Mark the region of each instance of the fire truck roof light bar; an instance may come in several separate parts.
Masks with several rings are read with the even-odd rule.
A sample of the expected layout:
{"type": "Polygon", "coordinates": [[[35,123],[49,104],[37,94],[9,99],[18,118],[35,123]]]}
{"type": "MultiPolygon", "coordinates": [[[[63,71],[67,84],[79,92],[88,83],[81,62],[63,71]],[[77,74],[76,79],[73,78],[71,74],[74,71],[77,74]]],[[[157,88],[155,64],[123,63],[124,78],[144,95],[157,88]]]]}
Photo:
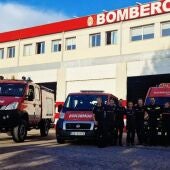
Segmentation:
{"type": "Polygon", "coordinates": [[[82,90],[79,92],[87,92],[85,93],[92,92],[99,93],[103,93],[105,91],[99,90],[82,90]]]}

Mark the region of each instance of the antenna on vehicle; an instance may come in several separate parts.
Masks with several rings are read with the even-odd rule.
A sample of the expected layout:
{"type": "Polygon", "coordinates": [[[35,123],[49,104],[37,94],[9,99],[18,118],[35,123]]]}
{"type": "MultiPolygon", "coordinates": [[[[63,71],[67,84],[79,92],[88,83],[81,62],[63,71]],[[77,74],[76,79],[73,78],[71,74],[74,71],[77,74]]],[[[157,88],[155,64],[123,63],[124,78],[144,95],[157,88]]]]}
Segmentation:
{"type": "Polygon", "coordinates": [[[26,78],[25,76],[24,76],[22,76],[22,80],[24,80],[25,82],[26,78]]]}
{"type": "Polygon", "coordinates": [[[15,80],[15,76],[13,74],[11,77],[12,80],[15,80]]]}
{"type": "Polygon", "coordinates": [[[3,80],[5,78],[2,76],[0,76],[0,80],[3,80]]]}
{"type": "Polygon", "coordinates": [[[32,82],[32,81],[30,77],[28,77],[27,80],[28,81],[32,82]]]}

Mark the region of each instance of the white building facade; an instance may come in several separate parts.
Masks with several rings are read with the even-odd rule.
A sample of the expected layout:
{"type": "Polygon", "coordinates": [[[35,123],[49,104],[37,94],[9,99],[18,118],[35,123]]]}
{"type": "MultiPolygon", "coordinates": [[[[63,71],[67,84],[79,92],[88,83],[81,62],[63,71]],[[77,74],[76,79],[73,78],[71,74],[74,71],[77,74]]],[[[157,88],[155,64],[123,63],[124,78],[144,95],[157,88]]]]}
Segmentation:
{"type": "Polygon", "coordinates": [[[120,98],[126,99],[128,91],[128,78],[145,76],[170,74],[170,0],[159,1],[118,10],[80,18],[29,28],[10,32],[0,33],[0,74],[7,78],[15,77],[20,79],[23,75],[30,78],[37,83],[47,83],[56,82],[56,101],[64,101],[68,93],[73,92],[77,92],[81,90],[103,90],[106,92],[112,93],[120,98]]]}

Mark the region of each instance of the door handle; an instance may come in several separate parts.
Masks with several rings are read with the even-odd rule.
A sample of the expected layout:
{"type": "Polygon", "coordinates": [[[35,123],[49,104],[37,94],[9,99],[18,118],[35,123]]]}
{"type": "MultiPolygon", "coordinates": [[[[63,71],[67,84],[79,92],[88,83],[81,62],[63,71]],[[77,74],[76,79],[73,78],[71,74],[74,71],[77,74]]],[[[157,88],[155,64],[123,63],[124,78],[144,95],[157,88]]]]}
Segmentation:
{"type": "Polygon", "coordinates": [[[35,107],[36,105],[34,102],[33,106],[35,107]]]}

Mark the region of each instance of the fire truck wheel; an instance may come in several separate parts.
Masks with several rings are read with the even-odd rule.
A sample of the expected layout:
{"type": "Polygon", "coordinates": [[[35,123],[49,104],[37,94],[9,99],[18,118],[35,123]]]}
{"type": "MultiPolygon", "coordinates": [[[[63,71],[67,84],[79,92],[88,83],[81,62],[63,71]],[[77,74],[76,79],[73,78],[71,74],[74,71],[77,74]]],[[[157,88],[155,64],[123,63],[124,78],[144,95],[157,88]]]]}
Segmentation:
{"type": "Polygon", "coordinates": [[[59,137],[56,137],[58,145],[59,144],[63,144],[65,142],[63,138],[59,137]]]}
{"type": "Polygon", "coordinates": [[[47,120],[42,120],[40,127],[40,133],[42,137],[44,137],[48,136],[49,130],[50,124],[49,126],[49,121],[47,120]]]}
{"type": "Polygon", "coordinates": [[[25,139],[27,135],[27,124],[25,120],[22,120],[19,124],[18,126],[17,124],[17,126],[13,128],[12,135],[13,140],[16,142],[23,142],[25,139]]]}

